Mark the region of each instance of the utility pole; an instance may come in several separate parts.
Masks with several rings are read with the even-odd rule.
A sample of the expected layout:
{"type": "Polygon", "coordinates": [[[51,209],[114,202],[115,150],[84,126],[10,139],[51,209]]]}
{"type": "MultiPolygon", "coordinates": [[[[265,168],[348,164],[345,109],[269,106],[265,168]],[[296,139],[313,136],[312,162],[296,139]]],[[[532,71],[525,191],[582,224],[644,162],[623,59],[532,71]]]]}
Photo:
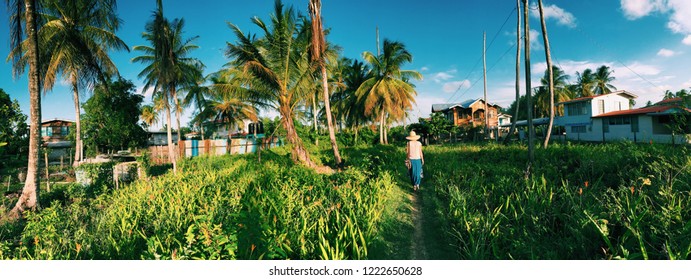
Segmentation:
{"type": "Polygon", "coordinates": [[[528,0],[523,0],[524,10],[524,31],[525,59],[525,70],[527,106],[527,114],[528,136],[529,167],[534,161],[534,143],[535,133],[533,125],[533,116],[532,111],[533,109],[531,93],[531,76],[530,49],[530,40],[529,17],[529,11],[528,0]]]}
{"type": "Polygon", "coordinates": [[[487,95],[487,86],[486,63],[486,32],[483,32],[483,70],[484,92],[484,113],[485,124],[484,133],[485,137],[489,138],[489,115],[487,95]]]}

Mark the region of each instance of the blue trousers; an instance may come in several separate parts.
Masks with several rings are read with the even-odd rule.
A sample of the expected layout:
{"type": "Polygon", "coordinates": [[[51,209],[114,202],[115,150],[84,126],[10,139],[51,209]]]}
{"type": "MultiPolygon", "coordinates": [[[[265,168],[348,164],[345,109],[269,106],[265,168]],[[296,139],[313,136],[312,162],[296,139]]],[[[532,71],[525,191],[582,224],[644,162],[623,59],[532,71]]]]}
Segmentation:
{"type": "Polygon", "coordinates": [[[409,169],[409,173],[412,185],[420,185],[422,172],[422,163],[421,159],[412,159],[410,160],[411,164],[411,168],[409,169]]]}

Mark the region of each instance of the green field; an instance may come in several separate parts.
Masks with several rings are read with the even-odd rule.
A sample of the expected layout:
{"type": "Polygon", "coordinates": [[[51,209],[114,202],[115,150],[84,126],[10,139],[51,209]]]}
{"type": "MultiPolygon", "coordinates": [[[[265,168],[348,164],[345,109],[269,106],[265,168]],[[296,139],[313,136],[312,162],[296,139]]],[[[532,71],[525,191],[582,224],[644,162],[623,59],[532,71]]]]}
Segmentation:
{"type": "MultiPolygon", "coordinates": [[[[182,161],[178,175],[168,173],[116,189],[100,186],[85,188],[76,184],[56,185],[41,194],[42,210],[28,214],[22,222],[0,224],[0,258],[9,259],[437,259],[688,259],[691,252],[691,158],[687,147],[620,143],[600,145],[566,144],[536,150],[536,161],[527,173],[527,148],[519,145],[465,144],[425,147],[425,173],[421,192],[412,193],[403,163],[405,148],[388,145],[344,148],[345,170],[331,174],[318,174],[312,170],[293,164],[285,147],[263,152],[260,163],[256,155],[203,157],[182,161]]],[[[311,149],[317,162],[332,161],[331,151],[325,147],[311,149]]],[[[11,199],[3,198],[5,208],[13,205],[11,199]]]]}

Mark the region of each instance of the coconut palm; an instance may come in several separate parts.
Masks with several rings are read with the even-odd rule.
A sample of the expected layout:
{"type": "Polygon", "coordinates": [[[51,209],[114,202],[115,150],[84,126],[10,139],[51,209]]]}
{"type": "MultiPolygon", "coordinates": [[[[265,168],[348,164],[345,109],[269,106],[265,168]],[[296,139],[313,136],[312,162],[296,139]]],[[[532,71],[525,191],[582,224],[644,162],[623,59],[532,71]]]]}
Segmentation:
{"type": "Polygon", "coordinates": [[[311,20],[311,33],[312,37],[311,44],[311,48],[312,60],[317,64],[321,71],[323,97],[329,135],[334,154],[335,162],[337,166],[341,164],[341,158],[336,140],[332,118],[329,93],[328,78],[326,67],[326,63],[323,52],[325,52],[326,46],[325,36],[321,19],[321,0],[309,0],[309,13],[311,20]]]}
{"type": "Polygon", "coordinates": [[[355,93],[363,103],[366,116],[378,118],[380,126],[380,143],[385,144],[384,127],[387,115],[396,120],[403,118],[406,110],[412,108],[412,104],[415,103],[415,98],[416,92],[413,86],[407,81],[410,79],[422,79],[422,75],[414,70],[402,70],[401,65],[407,62],[412,62],[412,54],[406,50],[403,43],[392,41],[385,39],[383,46],[383,53],[378,56],[367,51],[363,53],[363,59],[368,63],[372,70],[372,76],[361,84],[355,93]]]}
{"type": "Polygon", "coordinates": [[[12,49],[20,49],[21,51],[11,53],[7,60],[13,60],[13,74],[15,78],[24,72],[25,65],[29,65],[28,78],[28,84],[30,108],[29,135],[29,147],[27,175],[22,193],[14,207],[9,214],[9,218],[16,219],[27,209],[35,209],[39,206],[38,199],[40,180],[38,173],[40,138],[41,107],[40,90],[40,76],[39,43],[37,34],[38,22],[39,1],[33,0],[6,0],[9,13],[10,24],[9,28],[10,34],[10,44],[12,49]],[[23,44],[25,32],[27,40],[23,44]],[[26,63],[21,62],[26,59],[26,63]]]}
{"type": "Polygon", "coordinates": [[[210,100],[207,108],[211,109],[214,114],[213,118],[215,122],[227,124],[226,125],[229,140],[231,137],[232,128],[237,125],[244,126],[244,120],[249,120],[256,122],[258,119],[255,109],[246,102],[236,98],[224,99],[223,98],[219,100],[210,100]]]}
{"type": "MultiPolygon", "coordinates": [[[[556,66],[552,66],[555,103],[563,102],[572,99],[572,95],[568,85],[569,76],[563,70],[556,66]]],[[[535,105],[537,114],[541,116],[548,116],[550,111],[549,107],[550,102],[549,101],[550,94],[548,90],[549,82],[549,72],[547,70],[541,80],[541,86],[535,90],[535,96],[536,100],[535,105]]],[[[563,108],[557,108],[557,113],[561,115],[563,112],[563,108]]]]}
{"type": "Polygon", "coordinates": [[[582,73],[576,72],[577,78],[575,88],[575,92],[578,97],[589,97],[595,95],[595,84],[596,86],[595,76],[591,69],[585,69],[582,73]]]}
{"type": "Polygon", "coordinates": [[[594,74],[595,84],[594,94],[598,95],[607,94],[613,92],[618,89],[610,83],[616,79],[611,75],[614,71],[607,66],[603,65],[596,69],[594,74]]]}
{"type": "Polygon", "coordinates": [[[139,77],[145,79],[144,91],[154,86],[156,92],[161,92],[165,104],[168,138],[168,146],[169,158],[173,166],[174,173],[178,172],[172,139],[171,102],[176,114],[178,136],[179,140],[181,107],[177,93],[178,87],[195,82],[200,75],[201,63],[196,59],[188,57],[189,53],[199,47],[191,43],[198,37],[187,39],[182,38],[184,19],[167,20],[163,15],[163,9],[161,0],[157,0],[157,10],[153,12],[152,20],[147,23],[142,37],[149,42],[151,46],[135,46],[134,50],[140,51],[144,54],[136,57],[132,61],[146,64],[145,68],[139,73],[139,77]]]}
{"type": "Polygon", "coordinates": [[[76,164],[83,159],[82,150],[79,89],[92,88],[96,80],[106,84],[106,77],[113,74],[118,75],[118,69],[108,55],[110,49],[130,51],[128,47],[115,33],[121,20],[116,15],[116,1],[112,0],[51,0],[44,3],[45,12],[44,16],[46,22],[39,32],[39,36],[41,43],[41,48],[47,56],[45,77],[43,84],[45,92],[51,90],[60,74],[68,80],[72,91],[75,110],[75,145],[76,143],[74,162],[76,164]]]}
{"type": "Polygon", "coordinates": [[[307,56],[309,43],[298,40],[299,27],[296,23],[296,14],[292,8],[285,8],[280,0],[276,0],[274,7],[274,12],[268,24],[261,19],[256,17],[252,19],[253,23],[258,26],[263,34],[262,38],[256,39],[252,34],[245,34],[235,25],[229,22],[229,26],[235,34],[238,40],[234,43],[228,43],[226,55],[233,60],[233,64],[247,75],[242,79],[246,87],[242,98],[254,103],[260,103],[274,108],[278,111],[287,134],[287,140],[292,146],[293,159],[309,167],[317,167],[310,157],[296,131],[294,124],[294,107],[305,100],[307,84],[314,84],[309,67],[304,67],[310,63],[307,56]]]}
{"type": "Polygon", "coordinates": [[[143,122],[147,127],[147,128],[150,127],[159,122],[159,117],[158,113],[153,105],[143,105],[142,108],[140,117],[143,122]]]}

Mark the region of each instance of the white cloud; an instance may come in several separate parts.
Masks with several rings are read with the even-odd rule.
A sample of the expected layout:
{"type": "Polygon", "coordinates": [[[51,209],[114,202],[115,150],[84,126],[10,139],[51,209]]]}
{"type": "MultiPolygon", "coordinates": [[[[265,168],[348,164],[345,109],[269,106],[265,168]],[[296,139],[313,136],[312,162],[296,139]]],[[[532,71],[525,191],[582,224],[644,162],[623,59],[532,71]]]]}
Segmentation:
{"type": "Polygon", "coordinates": [[[687,45],[691,45],[691,35],[689,35],[685,37],[682,41],[683,44],[687,45]]]}
{"type": "Polygon", "coordinates": [[[454,77],[452,75],[445,72],[440,72],[435,74],[434,74],[432,79],[436,82],[438,82],[438,83],[442,81],[448,80],[454,77]]]}
{"type": "Polygon", "coordinates": [[[423,92],[420,92],[416,98],[416,103],[413,107],[413,109],[409,111],[409,116],[407,120],[407,124],[414,123],[418,123],[418,118],[423,117],[427,117],[431,114],[431,110],[432,104],[440,104],[447,103],[447,100],[444,98],[431,96],[431,94],[423,92]]]}
{"type": "Polygon", "coordinates": [[[657,12],[669,14],[669,20],[666,26],[675,33],[686,34],[691,34],[691,1],[685,0],[621,0],[621,7],[625,15],[628,19],[633,20],[649,15],[652,13],[657,12]]]}
{"type": "Polygon", "coordinates": [[[669,28],[676,33],[688,34],[691,33],[691,1],[685,0],[668,0],[667,4],[669,9],[672,10],[672,14],[670,18],[670,22],[668,24],[669,28]]]}
{"type": "MultiPolygon", "coordinates": [[[[545,20],[552,19],[557,20],[558,24],[566,26],[572,28],[576,27],[576,19],[573,14],[572,14],[557,6],[553,4],[551,5],[544,6],[544,14],[545,20]]],[[[531,7],[531,16],[535,18],[539,18],[539,10],[536,4],[532,4],[531,7]]]]}
{"type": "Polygon", "coordinates": [[[429,71],[429,68],[427,67],[422,66],[424,67],[420,68],[420,72],[424,72],[429,71]]]}
{"type": "Polygon", "coordinates": [[[621,7],[626,17],[631,20],[640,18],[646,16],[655,11],[661,10],[664,6],[662,0],[621,0],[621,7]]]}
{"type": "Polygon", "coordinates": [[[657,54],[658,56],[667,57],[671,57],[677,54],[674,51],[667,49],[662,48],[664,49],[660,49],[657,54]]]}
{"type": "Polygon", "coordinates": [[[143,92],[143,86],[139,87],[137,87],[135,92],[136,94],[140,94],[144,96],[146,98],[151,98],[153,94],[154,89],[155,88],[151,87],[145,92],[143,92]]]}
{"type": "Polygon", "coordinates": [[[469,88],[471,84],[471,83],[468,79],[461,81],[455,81],[444,83],[442,87],[443,92],[448,93],[453,93],[460,88],[462,89],[465,88],[469,88]]]}

